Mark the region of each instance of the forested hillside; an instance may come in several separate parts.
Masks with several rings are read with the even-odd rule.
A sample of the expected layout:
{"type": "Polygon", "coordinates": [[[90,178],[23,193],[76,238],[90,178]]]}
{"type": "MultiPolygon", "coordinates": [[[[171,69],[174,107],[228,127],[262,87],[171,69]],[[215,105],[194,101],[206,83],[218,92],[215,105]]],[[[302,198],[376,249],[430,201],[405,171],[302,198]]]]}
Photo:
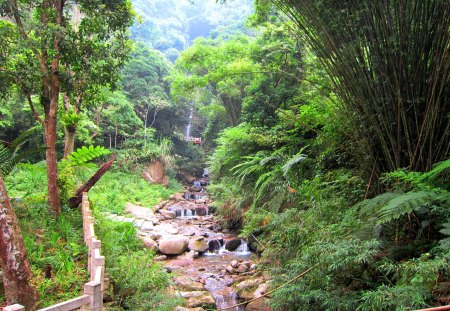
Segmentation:
{"type": "Polygon", "coordinates": [[[137,21],[131,30],[133,40],[145,42],[150,47],[163,52],[169,60],[174,61],[179,56],[180,52],[187,48],[196,37],[220,37],[225,38],[237,31],[247,31],[244,26],[246,18],[253,12],[252,1],[248,0],[242,1],[233,1],[219,5],[213,0],[209,0],[191,1],[187,0],[177,1],[168,1],[134,0],[133,6],[137,14],[137,21]]]}
{"type": "Polygon", "coordinates": [[[101,284],[104,310],[249,310],[414,310],[436,307],[450,311],[450,1],[442,0],[380,1],[285,0],[175,1],[149,0],[81,1],[0,1],[0,268],[3,284],[0,288],[0,307],[17,303],[32,311],[80,296],[93,264],[82,239],[86,227],[78,205],[82,190],[87,191],[93,212],[89,219],[100,241],[109,285],[101,284]]]}

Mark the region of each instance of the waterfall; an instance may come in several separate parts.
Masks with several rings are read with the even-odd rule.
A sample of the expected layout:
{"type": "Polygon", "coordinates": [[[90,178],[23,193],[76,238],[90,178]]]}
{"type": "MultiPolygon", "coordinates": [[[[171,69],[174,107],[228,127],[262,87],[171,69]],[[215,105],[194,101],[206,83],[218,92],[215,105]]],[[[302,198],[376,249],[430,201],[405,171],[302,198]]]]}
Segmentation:
{"type": "Polygon", "coordinates": [[[184,215],[185,217],[189,217],[193,216],[192,210],[188,209],[185,209],[184,211],[184,215]]]}
{"type": "Polygon", "coordinates": [[[250,255],[251,253],[249,249],[248,245],[245,240],[241,240],[241,244],[235,251],[237,255],[241,255],[242,256],[246,255],[250,255]]]}
{"type": "Polygon", "coordinates": [[[208,168],[204,168],[203,171],[202,177],[204,178],[209,176],[209,172],[208,168]]]}
{"type": "Polygon", "coordinates": [[[193,187],[201,188],[202,186],[201,187],[201,182],[199,181],[194,181],[193,185],[195,186],[193,187]]]}
{"type": "Polygon", "coordinates": [[[191,129],[193,114],[193,108],[191,108],[190,111],[190,113],[188,121],[186,128],[185,135],[185,140],[188,141],[191,135],[191,129]]]}

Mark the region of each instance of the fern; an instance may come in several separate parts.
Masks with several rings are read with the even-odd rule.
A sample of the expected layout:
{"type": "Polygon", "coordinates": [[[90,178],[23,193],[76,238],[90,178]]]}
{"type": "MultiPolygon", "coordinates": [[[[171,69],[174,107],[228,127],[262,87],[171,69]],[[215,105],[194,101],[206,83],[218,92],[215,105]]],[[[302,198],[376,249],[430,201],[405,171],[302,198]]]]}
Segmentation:
{"type": "Polygon", "coordinates": [[[4,144],[0,143],[0,174],[4,176],[8,175],[12,170],[15,166],[19,162],[29,155],[37,152],[40,148],[34,148],[29,150],[25,152],[21,152],[22,147],[35,133],[37,128],[35,127],[23,132],[7,146],[4,144]]]}
{"type": "Polygon", "coordinates": [[[80,148],[79,148],[70,155],[68,157],[70,164],[75,165],[80,165],[88,162],[100,156],[110,154],[110,151],[101,146],[97,146],[95,147],[91,145],[91,146],[88,147],[84,146],[80,148]]]}
{"type": "Polygon", "coordinates": [[[439,241],[440,245],[443,250],[449,250],[450,248],[450,218],[448,218],[446,223],[443,224],[443,229],[440,230],[440,234],[441,233],[447,236],[447,237],[442,239],[439,241]]]}
{"type": "Polygon", "coordinates": [[[282,169],[284,176],[287,176],[288,173],[294,165],[306,159],[307,157],[308,156],[302,153],[304,149],[303,147],[301,150],[301,151],[294,156],[284,165],[283,165],[282,169]]]}
{"type": "Polygon", "coordinates": [[[384,224],[391,221],[399,218],[404,215],[420,209],[426,206],[433,198],[431,192],[425,191],[421,191],[417,192],[411,191],[394,197],[388,201],[386,205],[381,208],[378,214],[378,224],[384,224]]]}

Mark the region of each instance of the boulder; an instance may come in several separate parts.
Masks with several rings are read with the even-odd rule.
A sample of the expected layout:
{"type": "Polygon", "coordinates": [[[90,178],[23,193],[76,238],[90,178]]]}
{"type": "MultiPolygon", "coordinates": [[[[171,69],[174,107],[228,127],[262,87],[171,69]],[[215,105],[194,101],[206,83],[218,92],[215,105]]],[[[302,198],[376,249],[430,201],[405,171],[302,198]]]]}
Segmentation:
{"type": "Polygon", "coordinates": [[[231,262],[231,266],[234,268],[237,268],[238,266],[238,262],[236,260],[232,260],[231,262]]]}
{"type": "Polygon", "coordinates": [[[132,216],[136,218],[148,220],[152,220],[156,218],[152,210],[148,208],[140,206],[130,203],[126,203],[125,213],[127,214],[131,214],[132,216]]]}
{"type": "Polygon", "coordinates": [[[151,250],[155,250],[155,252],[158,248],[158,244],[151,238],[147,236],[138,236],[142,241],[147,249],[151,250]]]}
{"type": "Polygon", "coordinates": [[[165,255],[161,255],[156,257],[155,256],[154,261],[163,261],[167,260],[167,256],[165,255]]]}
{"type": "Polygon", "coordinates": [[[200,307],[210,308],[214,308],[215,306],[215,301],[212,295],[207,291],[193,291],[189,292],[181,292],[181,296],[186,299],[187,299],[186,305],[191,308],[200,307]]]}
{"type": "Polygon", "coordinates": [[[197,207],[196,209],[195,207],[196,215],[199,216],[206,216],[208,214],[208,210],[207,207],[197,207]]]}
{"type": "Polygon", "coordinates": [[[175,285],[176,283],[178,289],[184,291],[202,291],[204,290],[204,286],[203,284],[192,279],[186,276],[182,276],[175,279],[175,285]]]}
{"type": "Polygon", "coordinates": [[[184,198],[184,194],[180,193],[176,193],[178,194],[175,194],[171,196],[170,195],[170,200],[175,201],[173,202],[178,202],[186,200],[184,198]]]}
{"type": "Polygon", "coordinates": [[[241,239],[236,239],[238,238],[230,240],[225,243],[225,248],[229,251],[235,251],[241,244],[241,239]]]}
{"type": "Polygon", "coordinates": [[[159,160],[154,160],[156,161],[151,162],[147,168],[142,172],[142,177],[151,183],[155,183],[162,184],[168,181],[165,175],[165,170],[163,162],[159,160]]]}
{"type": "Polygon", "coordinates": [[[187,238],[183,236],[164,236],[159,242],[158,248],[161,253],[167,255],[179,255],[183,253],[187,248],[189,242],[188,238],[187,238]]]}
{"type": "Polygon", "coordinates": [[[206,252],[209,248],[209,246],[207,242],[205,241],[204,237],[197,237],[189,239],[189,243],[188,248],[191,250],[201,253],[202,253],[206,252]]]}
{"type": "Polygon", "coordinates": [[[175,219],[176,217],[176,212],[168,210],[163,210],[163,209],[159,211],[160,214],[164,216],[164,218],[169,219],[175,219]]]}
{"type": "Polygon", "coordinates": [[[263,298],[262,298],[254,301],[253,301],[247,305],[245,310],[248,311],[272,311],[272,308],[271,308],[269,303],[269,299],[263,298]]]}
{"type": "Polygon", "coordinates": [[[221,244],[220,240],[216,239],[212,240],[211,239],[208,243],[209,251],[211,251],[211,252],[216,250],[220,250],[221,246],[221,244]]]}
{"type": "Polygon", "coordinates": [[[254,292],[260,284],[262,280],[256,279],[249,279],[243,281],[235,285],[237,295],[242,299],[245,300],[249,300],[253,298],[253,294],[254,292]]]}

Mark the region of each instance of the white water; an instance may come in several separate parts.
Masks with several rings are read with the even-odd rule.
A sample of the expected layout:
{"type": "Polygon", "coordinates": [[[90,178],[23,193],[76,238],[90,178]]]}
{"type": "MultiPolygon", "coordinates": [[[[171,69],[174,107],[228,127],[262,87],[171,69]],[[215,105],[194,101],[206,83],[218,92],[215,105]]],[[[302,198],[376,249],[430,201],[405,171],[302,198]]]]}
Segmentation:
{"type": "Polygon", "coordinates": [[[185,136],[185,140],[188,140],[190,137],[191,133],[191,129],[193,114],[193,108],[191,108],[190,111],[190,113],[187,126],[186,127],[185,136]]]}

